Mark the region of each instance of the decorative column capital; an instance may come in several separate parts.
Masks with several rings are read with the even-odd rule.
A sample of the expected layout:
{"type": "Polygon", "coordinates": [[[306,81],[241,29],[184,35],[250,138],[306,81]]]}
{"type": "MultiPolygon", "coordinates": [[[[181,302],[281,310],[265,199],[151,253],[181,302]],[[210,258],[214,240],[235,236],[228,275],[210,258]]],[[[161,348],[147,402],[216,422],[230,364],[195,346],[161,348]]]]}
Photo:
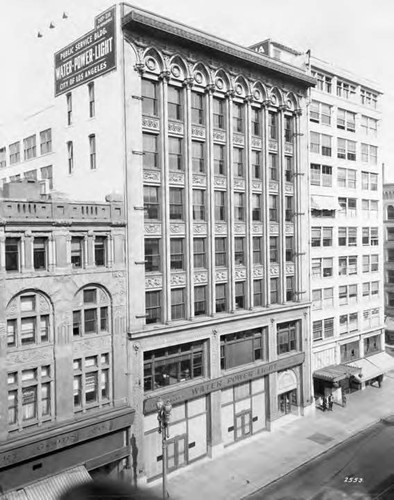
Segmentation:
{"type": "Polygon", "coordinates": [[[286,105],[280,105],[278,109],[281,111],[285,111],[289,109],[288,108],[286,105]]]}
{"type": "Polygon", "coordinates": [[[134,66],[134,70],[142,77],[145,71],[145,64],[140,62],[141,63],[136,63],[134,66]]]}
{"type": "Polygon", "coordinates": [[[229,100],[231,100],[235,97],[234,96],[235,93],[233,89],[231,89],[226,92],[226,96],[227,96],[229,100]]]}
{"type": "Polygon", "coordinates": [[[249,95],[246,95],[244,99],[245,103],[249,103],[248,104],[252,102],[253,100],[253,96],[251,94],[247,94],[249,95]]]}
{"type": "Polygon", "coordinates": [[[187,88],[187,89],[191,89],[193,85],[194,79],[191,77],[187,77],[183,82],[183,86],[187,88]]]}
{"type": "Polygon", "coordinates": [[[215,85],[213,84],[208,84],[205,88],[205,92],[209,94],[213,94],[215,90],[215,85]]]}
{"type": "Polygon", "coordinates": [[[294,110],[294,115],[297,116],[301,116],[303,113],[302,109],[300,108],[298,108],[294,110]]]}
{"type": "Polygon", "coordinates": [[[160,73],[159,78],[168,82],[170,79],[171,75],[170,70],[164,70],[160,73]]]}
{"type": "Polygon", "coordinates": [[[273,105],[272,101],[269,99],[267,99],[262,102],[262,106],[263,108],[267,108],[271,106],[272,105],[273,105]]]}

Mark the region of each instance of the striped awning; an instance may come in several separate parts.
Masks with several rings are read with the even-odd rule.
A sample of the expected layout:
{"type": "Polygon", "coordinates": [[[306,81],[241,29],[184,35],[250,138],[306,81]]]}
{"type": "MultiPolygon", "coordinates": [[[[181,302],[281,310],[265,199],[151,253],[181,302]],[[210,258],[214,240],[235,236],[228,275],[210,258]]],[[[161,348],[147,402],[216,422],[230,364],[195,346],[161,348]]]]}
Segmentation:
{"type": "Polygon", "coordinates": [[[370,380],[383,374],[391,370],[394,370],[394,358],[385,352],[381,352],[376,354],[368,356],[364,358],[352,363],[348,366],[353,366],[358,365],[361,369],[361,374],[360,381],[365,381],[370,380]]]}
{"type": "Polygon", "coordinates": [[[337,198],[335,198],[331,196],[323,196],[313,195],[311,199],[311,208],[315,210],[341,210],[342,208],[339,204],[337,198]]]}
{"type": "Polygon", "coordinates": [[[337,365],[331,365],[317,370],[313,373],[313,377],[322,380],[333,382],[338,382],[344,379],[349,378],[353,375],[357,375],[361,372],[361,368],[351,366],[343,364],[337,365]]]}
{"type": "Polygon", "coordinates": [[[79,466],[35,482],[19,489],[7,492],[0,496],[0,500],[58,500],[62,494],[72,487],[91,480],[91,477],[84,466],[79,466]]]}

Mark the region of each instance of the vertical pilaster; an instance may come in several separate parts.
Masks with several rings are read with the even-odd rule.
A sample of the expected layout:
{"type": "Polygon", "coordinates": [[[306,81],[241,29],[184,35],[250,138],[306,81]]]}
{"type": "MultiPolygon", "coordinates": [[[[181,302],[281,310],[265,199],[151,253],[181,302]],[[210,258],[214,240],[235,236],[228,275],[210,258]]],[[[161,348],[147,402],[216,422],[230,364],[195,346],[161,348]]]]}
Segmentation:
{"type": "Polygon", "coordinates": [[[284,168],[284,164],[285,160],[284,155],[284,114],[285,106],[280,106],[278,114],[278,133],[277,137],[278,147],[278,167],[279,171],[278,180],[279,221],[278,225],[279,243],[279,280],[280,284],[279,297],[279,303],[285,304],[286,300],[286,277],[285,254],[285,239],[286,225],[285,216],[286,212],[285,197],[284,168]]]}
{"type": "Polygon", "coordinates": [[[31,231],[26,231],[24,237],[21,238],[21,268],[22,272],[25,271],[33,271],[33,236],[31,231]]]}
{"type": "Polygon", "coordinates": [[[192,179],[193,175],[192,170],[192,145],[191,122],[191,88],[193,84],[193,79],[185,79],[184,85],[185,91],[184,136],[185,175],[185,242],[186,268],[186,318],[191,319],[194,315],[194,273],[193,250],[193,198],[192,179]]]}
{"type": "Polygon", "coordinates": [[[206,110],[205,114],[206,122],[206,157],[207,161],[206,165],[207,185],[208,214],[207,227],[207,253],[208,279],[208,295],[209,299],[208,314],[212,316],[215,312],[215,302],[216,298],[215,287],[215,204],[214,177],[214,157],[213,134],[213,99],[214,85],[208,85],[206,89],[206,110]]]}
{"type": "Polygon", "coordinates": [[[263,212],[264,216],[262,217],[263,223],[262,243],[263,249],[263,266],[264,268],[263,305],[266,306],[270,303],[270,271],[269,248],[270,223],[269,218],[269,192],[268,169],[269,162],[268,151],[269,147],[268,126],[268,105],[266,101],[262,105],[262,164],[261,168],[262,172],[262,180],[263,198],[262,202],[263,206],[263,212]]]}
{"type": "Polygon", "coordinates": [[[229,215],[227,223],[228,245],[228,308],[229,312],[234,312],[235,306],[235,263],[234,250],[235,246],[234,235],[234,225],[235,221],[234,212],[234,194],[233,159],[233,128],[232,124],[233,110],[233,98],[234,92],[230,89],[227,93],[227,104],[226,108],[227,112],[226,120],[227,130],[227,200],[229,209],[228,212],[229,215]]]}
{"type": "MultiPolygon", "coordinates": [[[[300,146],[301,136],[300,117],[303,112],[299,109],[294,112],[294,135],[295,139],[293,143],[293,165],[294,173],[293,177],[294,201],[294,210],[295,214],[294,219],[294,276],[295,298],[298,302],[305,298],[302,293],[306,284],[309,291],[310,287],[310,276],[308,279],[309,283],[302,284],[303,268],[302,264],[305,259],[305,251],[309,238],[306,239],[302,237],[302,221],[307,222],[307,227],[310,227],[307,213],[303,214],[302,198],[306,196],[309,200],[309,189],[306,193],[302,187],[306,185],[306,180],[305,174],[301,171],[300,146]]],[[[305,273],[309,275],[311,273],[305,273]]]]}
{"type": "Polygon", "coordinates": [[[252,182],[251,161],[251,104],[252,96],[250,95],[245,98],[245,125],[244,129],[245,133],[244,148],[245,195],[246,201],[246,219],[245,223],[246,229],[246,281],[245,286],[246,298],[245,309],[252,309],[253,301],[253,229],[252,206],[252,182]]]}

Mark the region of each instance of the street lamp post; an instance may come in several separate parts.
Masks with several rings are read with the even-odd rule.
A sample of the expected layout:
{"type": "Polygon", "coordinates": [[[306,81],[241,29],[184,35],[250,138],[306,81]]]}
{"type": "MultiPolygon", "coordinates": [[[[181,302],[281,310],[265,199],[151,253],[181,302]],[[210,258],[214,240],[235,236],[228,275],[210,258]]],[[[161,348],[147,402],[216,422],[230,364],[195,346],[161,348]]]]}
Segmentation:
{"type": "Polygon", "coordinates": [[[166,401],[164,404],[162,400],[158,400],[156,404],[157,410],[157,417],[159,424],[158,432],[162,435],[162,474],[163,478],[162,485],[162,492],[163,500],[166,500],[167,491],[167,487],[166,485],[167,479],[166,475],[167,471],[167,439],[169,436],[169,423],[171,414],[172,406],[170,402],[166,401]]]}

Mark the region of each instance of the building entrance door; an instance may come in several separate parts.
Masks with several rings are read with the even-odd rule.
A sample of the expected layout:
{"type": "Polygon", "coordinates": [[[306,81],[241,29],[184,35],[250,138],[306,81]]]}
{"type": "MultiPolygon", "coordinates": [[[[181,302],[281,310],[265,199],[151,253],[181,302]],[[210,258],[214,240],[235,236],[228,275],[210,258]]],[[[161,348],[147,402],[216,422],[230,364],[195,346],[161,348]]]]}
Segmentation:
{"type": "Polygon", "coordinates": [[[297,412],[297,390],[293,390],[282,394],[278,395],[278,410],[281,415],[285,415],[290,413],[297,412]]]}
{"type": "Polygon", "coordinates": [[[245,410],[235,415],[235,440],[240,440],[249,437],[252,433],[252,414],[251,410],[245,410]]]}
{"type": "Polygon", "coordinates": [[[183,466],[187,463],[187,438],[186,434],[184,435],[177,436],[171,439],[167,440],[167,471],[170,472],[179,468],[183,466]]]}

